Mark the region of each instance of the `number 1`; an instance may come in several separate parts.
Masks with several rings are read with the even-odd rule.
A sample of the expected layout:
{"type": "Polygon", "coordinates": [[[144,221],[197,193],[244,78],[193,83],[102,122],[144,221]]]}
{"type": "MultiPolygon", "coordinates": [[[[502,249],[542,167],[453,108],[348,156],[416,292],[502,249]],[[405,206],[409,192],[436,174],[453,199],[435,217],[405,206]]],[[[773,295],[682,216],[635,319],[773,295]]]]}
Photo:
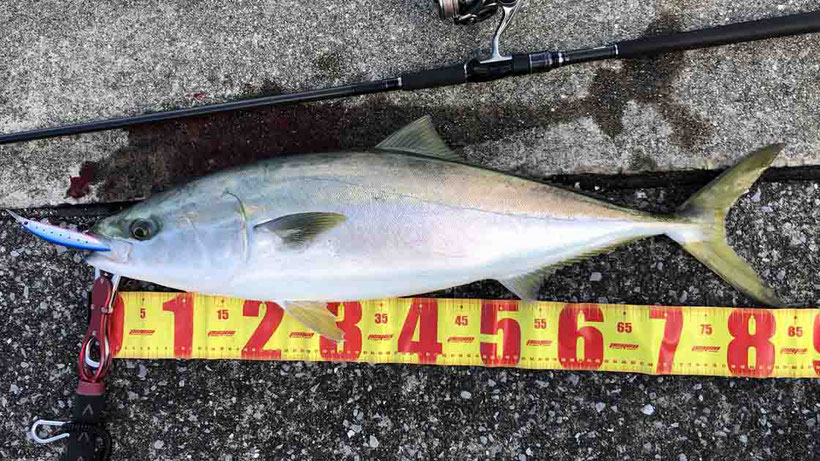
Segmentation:
{"type": "Polygon", "coordinates": [[[193,293],[183,293],[164,303],[163,304],[163,311],[172,312],[174,319],[174,353],[176,357],[185,358],[190,358],[192,354],[193,330],[193,293]]]}

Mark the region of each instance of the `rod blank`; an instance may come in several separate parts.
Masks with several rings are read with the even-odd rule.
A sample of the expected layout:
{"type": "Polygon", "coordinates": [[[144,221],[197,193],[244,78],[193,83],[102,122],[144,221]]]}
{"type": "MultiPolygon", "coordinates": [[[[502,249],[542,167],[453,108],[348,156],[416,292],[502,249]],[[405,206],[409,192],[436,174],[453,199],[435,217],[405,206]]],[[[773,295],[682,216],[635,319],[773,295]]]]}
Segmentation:
{"type": "Polygon", "coordinates": [[[617,43],[620,58],[632,58],[645,57],[668,52],[704,48],[771,38],[820,32],[820,11],[759,20],[665,35],[643,37],[617,43]]]}

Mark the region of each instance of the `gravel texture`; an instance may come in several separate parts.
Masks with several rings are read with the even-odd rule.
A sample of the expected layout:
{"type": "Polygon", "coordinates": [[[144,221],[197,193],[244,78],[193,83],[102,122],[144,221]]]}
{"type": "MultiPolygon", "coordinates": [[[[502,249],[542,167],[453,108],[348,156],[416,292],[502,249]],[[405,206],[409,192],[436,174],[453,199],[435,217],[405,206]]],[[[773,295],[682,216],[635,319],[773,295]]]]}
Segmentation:
{"type": "MultiPolygon", "coordinates": [[[[119,360],[108,384],[109,427],[115,439],[115,459],[206,459],[229,460],[262,459],[430,459],[579,460],[584,459],[741,460],[770,459],[813,460],[820,454],[820,386],[819,380],[760,380],[681,376],[661,377],[627,374],[393,365],[119,360]]],[[[57,456],[58,446],[43,448],[25,440],[25,429],[37,417],[65,419],[76,379],[75,356],[84,328],[84,304],[93,274],[74,251],[61,251],[28,235],[6,216],[0,217],[0,309],[6,321],[0,324],[0,346],[5,372],[0,377],[0,459],[49,460],[57,456]]],[[[542,291],[542,299],[623,303],[662,303],[688,305],[752,305],[751,301],[731,289],[667,238],[652,238],[563,269],[549,279],[542,291]]],[[[817,277],[820,192],[817,181],[761,182],[735,207],[729,218],[729,236],[738,252],[747,258],[788,302],[806,306],[820,305],[820,284],[817,277]]],[[[621,204],[656,212],[672,210],[702,184],[700,179],[679,186],[643,189],[604,187],[587,189],[621,204]]],[[[52,216],[52,222],[86,228],[98,217],[94,209],[26,210],[29,216],[52,216]]],[[[481,282],[435,294],[463,297],[511,297],[497,282],[481,282]]],[[[158,289],[128,281],[125,289],[158,289]]],[[[589,183],[607,184],[610,178],[587,178],[589,183]]]]}
{"type": "MultiPolygon", "coordinates": [[[[813,35],[674,54],[653,60],[617,61],[577,66],[542,75],[468,86],[355,98],[345,101],[192,120],[177,123],[0,147],[0,207],[22,207],[136,198],[169,179],[193,177],[222,164],[225,158],[249,160],[286,151],[368,147],[415,117],[430,113],[448,141],[475,162],[515,173],[538,175],[709,169],[729,165],[747,151],[776,140],[789,144],[779,165],[820,164],[820,94],[815,90],[820,74],[820,37],[813,35]],[[115,187],[108,183],[113,172],[125,169],[135,177],[152,176],[154,182],[123,179],[115,187]]],[[[439,20],[430,0],[358,0],[176,1],[145,0],[126,2],[0,0],[0,133],[134,114],[388,77],[486,55],[495,20],[471,27],[457,27],[439,20]]],[[[685,30],[816,9],[816,2],[676,0],[605,2],[587,0],[564,2],[532,1],[524,8],[502,42],[508,52],[587,47],[664,31],[685,30]]]]}

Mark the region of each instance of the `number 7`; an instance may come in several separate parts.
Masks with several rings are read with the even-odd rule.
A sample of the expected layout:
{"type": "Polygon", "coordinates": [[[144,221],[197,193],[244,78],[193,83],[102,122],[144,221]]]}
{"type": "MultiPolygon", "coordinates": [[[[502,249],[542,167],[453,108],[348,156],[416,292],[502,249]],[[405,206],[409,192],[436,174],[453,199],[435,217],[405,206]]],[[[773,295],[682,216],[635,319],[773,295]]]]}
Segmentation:
{"type": "Polygon", "coordinates": [[[683,325],[683,316],[680,308],[670,307],[651,307],[650,312],[650,319],[665,319],[664,334],[659,353],[656,372],[659,374],[669,374],[671,373],[675,352],[678,346],[683,325]]]}

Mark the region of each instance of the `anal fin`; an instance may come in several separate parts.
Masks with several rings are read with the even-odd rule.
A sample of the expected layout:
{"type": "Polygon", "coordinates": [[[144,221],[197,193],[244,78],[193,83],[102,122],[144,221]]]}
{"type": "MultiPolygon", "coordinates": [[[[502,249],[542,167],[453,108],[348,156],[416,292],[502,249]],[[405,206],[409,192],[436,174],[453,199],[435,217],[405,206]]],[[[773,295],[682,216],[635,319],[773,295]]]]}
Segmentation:
{"type": "Polygon", "coordinates": [[[519,274],[497,279],[495,279],[523,300],[530,301],[537,300],[538,293],[544,279],[563,267],[566,267],[591,257],[612,252],[616,248],[643,237],[634,237],[625,239],[585,251],[555,264],[542,267],[527,273],[519,274]]]}
{"type": "Polygon", "coordinates": [[[336,323],[336,317],[328,310],[326,302],[310,301],[288,301],[279,303],[286,311],[289,314],[306,327],[333,341],[342,341],[344,336],[343,332],[338,327],[336,323]]]}
{"type": "Polygon", "coordinates": [[[543,283],[544,279],[556,271],[560,266],[548,266],[534,270],[531,272],[498,279],[496,280],[510,291],[523,300],[528,301],[532,301],[537,300],[540,287],[543,283]]]}

